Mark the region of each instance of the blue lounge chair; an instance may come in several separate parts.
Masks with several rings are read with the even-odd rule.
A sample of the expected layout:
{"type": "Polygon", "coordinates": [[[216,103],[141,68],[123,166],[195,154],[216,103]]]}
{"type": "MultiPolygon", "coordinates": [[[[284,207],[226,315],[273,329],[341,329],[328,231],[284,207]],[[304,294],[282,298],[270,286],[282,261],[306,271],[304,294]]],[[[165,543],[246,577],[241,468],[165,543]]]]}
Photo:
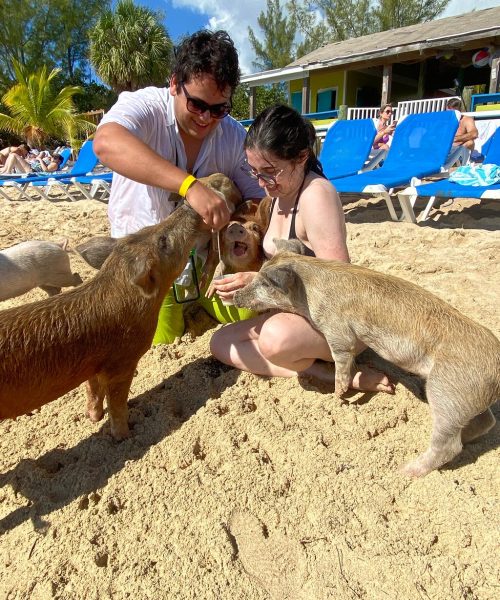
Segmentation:
{"type": "Polygon", "coordinates": [[[377,130],[372,119],[358,119],[356,120],[338,120],[328,129],[319,157],[325,174],[330,180],[356,174],[362,169],[369,157],[377,130]]]}
{"type": "Polygon", "coordinates": [[[418,178],[435,174],[440,172],[449,154],[458,125],[458,120],[454,111],[439,111],[435,112],[408,115],[396,128],[391,146],[382,166],[377,169],[352,176],[332,179],[334,185],[339,193],[360,193],[375,196],[383,196],[393,220],[399,220],[390,196],[395,188],[409,185],[414,177],[418,178]]]}
{"type": "Polygon", "coordinates": [[[13,199],[1,188],[12,187],[17,189],[19,193],[15,200],[18,200],[24,197],[28,200],[32,199],[29,192],[31,188],[38,188],[38,193],[43,197],[48,199],[45,189],[48,185],[48,180],[55,181],[61,179],[86,175],[91,174],[99,161],[93,150],[93,144],[92,140],[88,140],[82,145],[77,159],[70,170],[62,173],[53,173],[41,175],[32,175],[5,180],[0,180],[0,195],[9,200],[13,199]]]}
{"type": "Polygon", "coordinates": [[[99,200],[105,200],[109,196],[112,182],[113,172],[104,172],[100,173],[93,173],[89,175],[62,179],[53,181],[49,179],[48,186],[57,186],[69,199],[73,201],[78,199],[71,190],[72,186],[76,187],[81,194],[90,200],[95,199],[98,192],[102,187],[103,191],[99,197],[99,200]]]}
{"type": "MultiPolygon", "coordinates": [[[[444,200],[455,198],[500,199],[500,184],[495,184],[488,186],[478,186],[464,185],[444,179],[435,182],[418,185],[413,185],[398,193],[398,198],[402,209],[406,219],[416,223],[417,219],[414,211],[414,207],[419,197],[425,197],[429,198],[425,209],[420,213],[418,221],[423,222],[427,219],[436,199],[440,198],[444,200]]],[[[491,164],[500,165],[500,128],[498,128],[485,145],[487,148],[484,159],[484,164],[491,164]]]]}

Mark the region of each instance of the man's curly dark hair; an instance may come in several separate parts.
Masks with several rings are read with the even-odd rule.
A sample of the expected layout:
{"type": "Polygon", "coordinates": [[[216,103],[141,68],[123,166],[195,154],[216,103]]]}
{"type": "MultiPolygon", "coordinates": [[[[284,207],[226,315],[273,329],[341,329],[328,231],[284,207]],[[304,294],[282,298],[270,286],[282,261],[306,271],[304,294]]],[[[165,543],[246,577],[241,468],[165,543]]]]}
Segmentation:
{"type": "Polygon", "coordinates": [[[172,74],[176,76],[178,91],[182,82],[188,82],[192,79],[206,74],[211,75],[215,80],[218,90],[222,92],[229,86],[233,92],[240,82],[240,75],[237,52],[233,42],[227,32],[222,30],[214,32],[207,30],[200,30],[182,41],[175,51],[175,61],[172,74]]]}

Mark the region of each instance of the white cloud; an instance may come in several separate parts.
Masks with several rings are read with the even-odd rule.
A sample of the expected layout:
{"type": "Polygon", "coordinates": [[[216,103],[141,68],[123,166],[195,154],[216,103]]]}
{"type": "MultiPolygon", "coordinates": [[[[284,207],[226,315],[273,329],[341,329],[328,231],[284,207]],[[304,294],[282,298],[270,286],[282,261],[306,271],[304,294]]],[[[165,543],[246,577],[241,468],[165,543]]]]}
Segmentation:
{"type": "Polygon", "coordinates": [[[248,30],[249,25],[259,38],[261,31],[257,23],[257,19],[260,12],[265,11],[267,6],[266,0],[218,0],[172,0],[173,7],[191,8],[195,11],[209,16],[206,27],[213,30],[222,29],[227,31],[233,40],[238,50],[241,71],[244,75],[256,71],[252,64],[255,55],[249,41],[248,30]]]}

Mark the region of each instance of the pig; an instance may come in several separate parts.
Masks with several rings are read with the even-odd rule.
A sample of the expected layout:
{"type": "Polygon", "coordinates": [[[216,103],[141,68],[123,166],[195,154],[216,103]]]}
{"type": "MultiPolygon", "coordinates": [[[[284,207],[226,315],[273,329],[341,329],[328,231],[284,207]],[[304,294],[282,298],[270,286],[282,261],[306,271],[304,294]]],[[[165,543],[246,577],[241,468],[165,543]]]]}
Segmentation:
{"type": "Polygon", "coordinates": [[[423,476],[449,462],[461,452],[463,444],[484,434],[494,426],[495,419],[489,407],[500,397],[500,342],[488,329],[473,321],[442,300],[420,287],[399,278],[350,264],[304,256],[296,252],[304,252],[301,243],[296,241],[274,240],[279,252],[265,264],[252,282],[235,293],[233,301],[236,306],[261,311],[272,308],[301,315],[326,337],[335,363],[335,392],[340,395],[347,391],[355,359],[354,349],[358,339],[385,359],[426,380],[426,393],[433,421],[430,446],[426,451],[403,467],[403,472],[412,477],[423,476]]]}
{"type": "Polygon", "coordinates": [[[82,280],[78,273],[72,273],[67,248],[67,240],[60,243],[34,240],[22,242],[6,249],[0,251],[0,301],[21,295],[38,286],[51,296],[60,292],[62,287],[76,286],[81,284],[82,280]]]}
{"type": "Polygon", "coordinates": [[[103,402],[106,397],[112,436],[119,441],[129,436],[127,397],[138,361],[151,345],[156,327],[161,303],[168,290],[185,265],[190,251],[200,233],[206,228],[200,216],[187,205],[182,205],[162,223],[148,227],[117,241],[114,249],[94,278],[69,292],[30,304],[0,312],[0,419],[13,418],[37,408],[61,396],[86,381],[87,414],[94,423],[103,417],[103,402]]]}
{"type": "MultiPolygon", "coordinates": [[[[271,198],[266,197],[261,200],[249,200],[239,205],[233,214],[230,222],[219,232],[218,241],[216,235],[212,237],[212,241],[205,269],[207,274],[213,270],[213,279],[226,274],[249,271],[258,271],[261,267],[265,258],[262,245],[263,238],[269,226],[271,198]],[[220,243],[220,262],[219,255],[218,243],[220,243]],[[214,269],[214,265],[218,262],[214,269]]],[[[214,289],[211,285],[207,291],[208,298],[214,293],[214,289]]]]}
{"type": "Polygon", "coordinates": [[[116,238],[104,236],[96,236],[83,243],[75,246],[74,251],[82,257],[89,265],[98,270],[99,270],[106,259],[114,248],[118,240],[116,238]]]}

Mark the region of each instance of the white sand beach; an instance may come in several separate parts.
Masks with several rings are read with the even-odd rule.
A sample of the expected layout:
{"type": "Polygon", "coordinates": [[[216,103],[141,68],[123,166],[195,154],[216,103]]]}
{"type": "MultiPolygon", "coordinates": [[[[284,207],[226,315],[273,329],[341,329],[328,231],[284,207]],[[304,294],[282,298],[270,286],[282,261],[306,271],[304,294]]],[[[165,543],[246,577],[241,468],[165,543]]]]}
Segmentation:
{"type": "MultiPolygon", "coordinates": [[[[447,467],[418,480],[407,479],[397,469],[426,448],[432,427],[420,380],[393,368],[369,352],[362,358],[387,371],[396,386],[396,395],[353,393],[340,401],[330,389],[321,389],[295,379],[262,378],[225,367],[209,356],[209,340],[217,324],[194,306],[188,312],[189,332],[176,344],[151,348],[141,359],[129,398],[132,438],[117,444],[110,436],[108,418],[95,425],[85,417],[85,394],[83,385],[32,414],[0,423],[0,598],[7,600],[161,600],[432,600],[493,600],[499,593],[498,536],[500,425],[479,441],[465,447],[461,455],[447,467]]],[[[428,225],[391,222],[383,200],[358,200],[344,204],[352,262],[407,279],[428,289],[500,336],[500,202],[464,200],[434,211],[428,225]]],[[[98,201],[8,201],[0,199],[0,249],[32,238],[57,241],[67,237],[72,247],[94,235],[108,235],[107,205],[98,201]]],[[[39,289],[0,303],[0,310],[45,298],[46,294],[39,289]]],[[[72,267],[85,281],[96,274],[79,256],[71,255],[72,267]]],[[[500,417],[499,403],[492,410],[500,417]]]]}

